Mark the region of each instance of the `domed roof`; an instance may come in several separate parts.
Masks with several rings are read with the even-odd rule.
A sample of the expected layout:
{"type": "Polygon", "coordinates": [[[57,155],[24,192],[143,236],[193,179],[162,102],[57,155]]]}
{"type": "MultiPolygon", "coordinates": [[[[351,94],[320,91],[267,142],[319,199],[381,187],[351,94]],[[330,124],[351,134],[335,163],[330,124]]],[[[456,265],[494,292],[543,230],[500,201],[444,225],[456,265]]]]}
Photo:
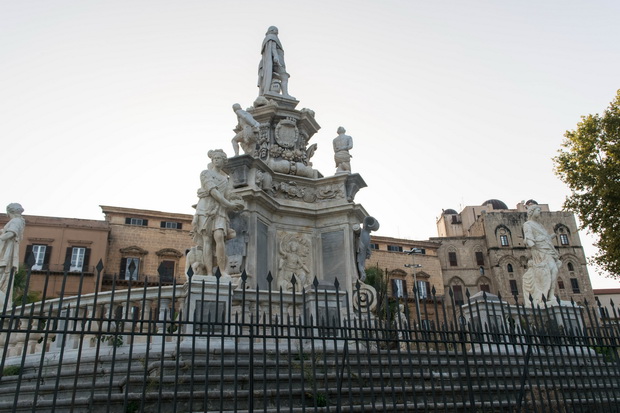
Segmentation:
{"type": "Polygon", "coordinates": [[[507,205],[502,201],[497,199],[489,199],[481,204],[482,206],[486,206],[487,204],[491,204],[494,210],[508,209],[507,205]]]}
{"type": "Polygon", "coordinates": [[[457,215],[458,213],[453,209],[446,209],[442,211],[443,216],[444,215],[448,214],[452,214],[457,215]]]}

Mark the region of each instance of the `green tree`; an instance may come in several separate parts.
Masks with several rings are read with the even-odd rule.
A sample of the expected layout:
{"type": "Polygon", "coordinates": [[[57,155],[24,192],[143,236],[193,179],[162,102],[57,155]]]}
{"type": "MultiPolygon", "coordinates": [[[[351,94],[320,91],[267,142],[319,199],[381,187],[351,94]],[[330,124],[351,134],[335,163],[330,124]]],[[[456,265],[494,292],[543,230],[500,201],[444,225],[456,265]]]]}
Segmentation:
{"type": "Polygon", "coordinates": [[[564,204],[564,208],[574,212],[582,223],[582,228],[586,228],[598,238],[596,245],[600,251],[591,260],[614,278],[620,278],[620,106],[620,90],[618,90],[616,96],[602,116],[598,114],[583,116],[576,129],[565,133],[565,137],[558,155],[554,159],[556,173],[563,182],[568,185],[571,191],[564,204]]]}
{"type": "MultiPolygon", "coordinates": [[[[22,305],[24,291],[26,290],[26,284],[27,276],[25,268],[20,266],[18,270],[14,273],[13,288],[13,303],[18,306],[22,305]]],[[[30,303],[34,302],[39,301],[39,294],[33,291],[29,291],[26,297],[26,303],[30,303]]]]}

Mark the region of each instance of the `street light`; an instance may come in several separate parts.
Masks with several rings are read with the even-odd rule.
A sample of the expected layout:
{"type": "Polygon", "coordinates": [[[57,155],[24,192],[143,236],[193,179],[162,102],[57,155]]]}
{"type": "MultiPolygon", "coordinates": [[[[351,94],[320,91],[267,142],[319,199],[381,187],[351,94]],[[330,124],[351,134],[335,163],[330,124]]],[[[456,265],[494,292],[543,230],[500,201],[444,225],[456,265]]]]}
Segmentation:
{"type": "Polygon", "coordinates": [[[414,279],[414,290],[413,290],[415,297],[416,310],[418,315],[418,320],[420,323],[421,318],[419,302],[419,296],[418,292],[419,290],[417,282],[417,277],[415,269],[423,266],[420,264],[414,264],[413,254],[424,254],[425,250],[421,248],[412,247],[410,251],[406,251],[407,254],[412,256],[412,264],[405,264],[404,266],[408,268],[412,268],[413,275],[414,279]]]}
{"type": "Polygon", "coordinates": [[[417,283],[417,277],[415,269],[417,268],[421,268],[423,266],[420,264],[405,264],[404,266],[408,268],[412,268],[413,275],[414,281],[414,288],[413,290],[415,298],[416,309],[418,316],[419,319],[420,317],[419,294],[419,289],[417,283]]]}

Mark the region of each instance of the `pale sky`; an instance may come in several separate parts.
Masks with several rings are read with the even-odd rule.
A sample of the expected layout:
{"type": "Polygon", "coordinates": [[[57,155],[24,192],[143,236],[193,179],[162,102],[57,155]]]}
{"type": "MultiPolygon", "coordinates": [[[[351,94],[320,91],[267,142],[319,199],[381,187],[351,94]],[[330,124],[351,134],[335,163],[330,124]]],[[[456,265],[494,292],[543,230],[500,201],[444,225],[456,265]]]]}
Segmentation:
{"type": "MultiPolygon", "coordinates": [[[[278,26],[290,77],[289,92],[314,112],[322,129],[311,139],[318,144],[313,166],[326,176],[335,173],[331,143],[341,125],[354,140],[352,167],[368,184],[355,199],[381,223],[380,235],[422,240],[436,235],[435,221],[443,209],[477,205],[490,198],[500,199],[513,209],[520,200],[534,199],[559,211],[569,189],[554,175],[552,161],[567,129],[574,129],[582,115],[604,111],[620,86],[620,1],[337,1],[4,1],[0,1],[0,132],[2,147],[0,206],[19,201],[30,215],[104,219],[99,204],[192,214],[201,171],[207,166],[207,150],[221,148],[232,155],[231,140],[236,121],[232,103],[250,106],[258,94],[256,84],[261,42],[269,25],[278,26]]],[[[620,287],[620,282],[600,277],[590,268],[594,288],[620,287]]],[[[581,232],[587,255],[593,255],[592,238],[581,232]]]]}

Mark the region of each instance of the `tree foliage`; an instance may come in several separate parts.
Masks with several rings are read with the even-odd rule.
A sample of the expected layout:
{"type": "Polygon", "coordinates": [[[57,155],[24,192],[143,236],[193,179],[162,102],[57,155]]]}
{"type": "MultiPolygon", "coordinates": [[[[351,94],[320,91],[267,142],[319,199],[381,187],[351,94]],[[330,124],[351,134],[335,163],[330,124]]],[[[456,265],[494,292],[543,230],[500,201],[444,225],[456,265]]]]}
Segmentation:
{"type": "MultiPolygon", "coordinates": [[[[27,278],[26,269],[23,267],[21,265],[14,275],[13,286],[13,304],[18,305],[16,306],[22,305],[24,298],[24,293],[26,290],[26,284],[27,278]]],[[[39,293],[30,290],[26,296],[26,304],[34,302],[39,301],[39,293]]]]}
{"type": "Polygon", "coordinates": [[[383,320],[393,320],[398,306],[398,302],[389,298],[388,293],[388,278],[386,275],[386,271],[381,270],[378,266],[370,267],[365,269],[366,276],[365,283],[375,288],[377,295],[377,305],[375,311],[376,315],[383,320]]]}
{"type": "Polygon", "coordinates": [[[583,116],[576,129],[565,133],[565,137],[558,155],[554,159],[556,173],[563,182],[568,185],[571,191],[564,204],[564,208],[574,212],[582,223],[582,228],[586,228],[598,237],[597,244],[599,251],[592,261],[615,278],[620,278],[620,90],[618,90],[616,96],[602,116],[598,114],[583,116]]]}

